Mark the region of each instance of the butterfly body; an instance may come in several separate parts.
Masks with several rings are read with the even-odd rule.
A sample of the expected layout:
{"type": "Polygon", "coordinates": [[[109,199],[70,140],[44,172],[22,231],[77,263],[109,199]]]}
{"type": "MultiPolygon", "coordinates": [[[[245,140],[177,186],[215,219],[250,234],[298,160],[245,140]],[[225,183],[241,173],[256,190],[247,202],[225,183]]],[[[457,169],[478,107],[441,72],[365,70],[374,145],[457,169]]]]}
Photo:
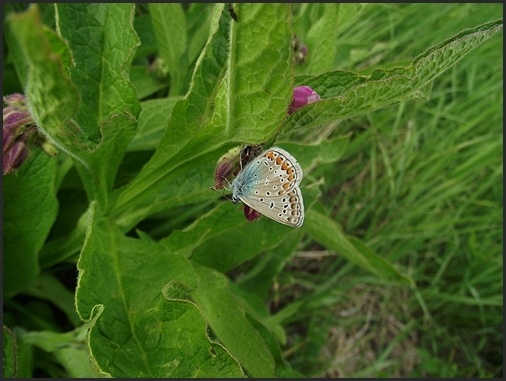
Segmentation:
{"type": "Polygon", "coordinates": [[[236,202],[240,200],[253,209],[276,221],[289,226],[298,227],[302,225],[304,218],[304,208],[302,195],[299,186],[303,176],[302,169],[300,165],[292,155],[280,147],[272,147],[256,157],[244,166],[232,183],[232,201],[236,202]]]}

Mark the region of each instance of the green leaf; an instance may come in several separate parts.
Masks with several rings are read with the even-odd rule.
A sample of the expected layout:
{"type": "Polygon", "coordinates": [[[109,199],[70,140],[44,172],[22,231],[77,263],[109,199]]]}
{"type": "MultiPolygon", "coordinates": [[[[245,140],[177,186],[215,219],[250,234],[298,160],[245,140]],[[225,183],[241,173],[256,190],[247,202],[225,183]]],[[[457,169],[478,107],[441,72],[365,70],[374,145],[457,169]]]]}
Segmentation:
{"type": "Polygon", "coordinates": [[[299,244],[300,237],[292,234],[287,234],[278,245],[271,249],[266,251],[259,256],[256,265],[243,275],[237,282],[240,288],[262,299],[262,301],[268,297],[275,277],[281,272],[285,264],[294,254],[299,244]]]}
{"type": "Polygon", "coordinates": [[[220,205],[202,217],[183,231],[173,233],[166,239],[160,242],[170,249],[176,248],[183,253],[191,254],[192,261],[208,266],[221,271],[226,271],[249,259],[258,254],[259,250],[265,250],[277,246],[281,238],[288,234],[296,241],[299,233],[292,228],[285,226],[263,217],[253,223],[247,221],[243,215],[243,205],[235,205],[229,202],[220,205]]]}
{"type": "Polygon", "coordinates": [[[140,46],[136,51],[135,56],[136,60],[139,59],[139,61],[148,55],[155,54],[158,50],[156,38],[155,34],[153,30],[153,26],[150,14],[137,14],[134,20],[134,27],[140,41],[140,46]]]}
{"type": "Polygon", "coordinates": [[[143,99],[156,93],[166,88],[168,84],[163,83],[162,79],[158,77],[155,73],[144,66],[136,65],[132,65],[130,72],[130,80],[135,88],[136,90],[137,96],[139,99],[143,99]]]}
{"type": "MultiPolygon", "coordinates": [[[[169,181],[168,175],[178,166],[184,164],[179,160],[175,159],[174,155],[184,147],[196,132],[204,127],[211,117],[213,106],[213,94],[217,91],[217,87],[225,65],[228,34],[227,29],[229,20],[225,17],[222,6],[217,8],[212,22],[209,39],[196,67],[188,95],[174,106],[170,122],[156,152],[135,180],[119,194],[116,207],[118,214],[130,215],[129,211],[139,209],[143,207],[149,207],[161,192],[161,187],[169,181]]],[[[188,161],[202,150],[201,146],[198,151],[189,154],[183,161],[188,161]]],[[[179,174],[188,169],[190,163],[185,163],[179,174]]]]}
{"type": "Polygon", "coordinates": [[[277,340],[268,332],[266,328],[259,323],[255,321],[250,319],[254,328],[256,328],[272,353],[273,357],[276,362],[275,375],[276,378],[300,378],[304,377],[302,374],[292,368],[289,363],[284,360],[283,355],[284,355],[281,351],[280,346],[277,340]]]}
{"type": "Polygon", "coordinates": [[[284,140],[277,141],[276,144],[287,150],[295,156],[303,169],[304,176],[308,175],[314,167],[315,167],[319,164],[337,162],[345,154],[348,143],[351,137],[351,133],[343,136],[338,136],[332,139],[323,140],[317,144],[303,144],[292,141],[284,140]]]}
{"type": "Polygon", "coordinates": [[[305,72],[313,74],[319,74],[334,68],[334,61],[338,45],[338,23],[341,4],[327,4],[320,5],[322,8],[322,16],[317,22],[313,24],[304,41],[307,45],[310,56],[308,60],[308,66],[305,72]]]}
{"type": "Polygon", "coordinates": [[[352,237],[348,237],[343,233],[340,225],[328,217],[316,211],[312,210],[306,213],[305,225],[311,237],[325,247],[335,251],[337,255],[342,255],[365,270],[373,274],[386,281],[403,285],[407,285],[414,286],[414,282],[409,275],[405,274],[399,270],[385,258],[379,256],[371,250],[359,240],[352,237]]]}
{"type": "Polygon", "coordinates": [[[42,269],[46,269],[58,263],[69,259],[73,255],[77,255],[82,247],[89,222],[89,210],[87,210],[79,219],[75,228],[69,233],[56,239],[50,241],[45,244],[40,253],[40,264],[42,269]]]}
{"type": "Polygon", "coordinates": [[[159,53],[165,64],[168,68],[171,82],[170,87],[170,95],[180,95],[183,91],[186,68],[182,59],[184,55],[187,43],[186,26],[186,19],[181,4],[177,3],[150,3],[149,6],[153,28],[158,43],[159,53]]]}
{"type": "Polygon", "coordinates": [[[9,15],[8,19],[10,28],[24,57],[23,62],[15,62],[20,66],[28,66],[25,92],[30,108],[30,112],[39,129],[48,139],[53,144],[86,166],[85,159],[76,143],[80,138],[79,132],[68,125],[69,121],[76,113],[79,100],[79,94],[69,77],[66,68],[70,56],[64,43],[50,30],[41,23],[40,16],[37,5],[33,4],[23,13],[9,15]]]}
{"type": "Polygon", "coordinates": [[[212,342],[207,335],[205,322],[198,307],[184,297],[185,291],[198,288],[198,278],[189,262],[180,255],[173,254],[152,241],[124,237],[113,223],[92,213],[92,219],[84,248],[78,263],[79,275],[76,297],[76,305],[82,320],[90,321],[89,344],[94,363],[99,373],[116,377],[239,377],[243,374],[236,361],[220,344],[212,342]]]}
{"type": "Polygon", "coordinates": [[[3,216],[4,220],[3,235],[4,242],[3,251],[4,297],[9,298],[16,294],[29,288],[35,283],[39,273],[38,255],[55,220],[58,210],[55,186],[56,173],[55,169],[56,163],[54,159],[48,157],[45,153],[39,152],[36,156],[31,158],[15,173],[3,177],[3,193],[4,201],[3,216]]]}
{"type": "Polygon", "coordinates": [[[262,143],[273,136],[285,116],[292,98],[293,80],[291,49],[292,32],[290,22],[290,8],[283,4],[251,4],[243,3],[236,6],[236,12],[241,22],[232,22],[228,70],[224,80],[224,88],[223,99],[216,100],[222,103],[223,107],[221,111],[225,113],[224,126],[225,131],[239,141],[246,143],[262,143]]]}
{"type": "Polygon", "coordinates": [[[16,327],[13,331],[13,333],[15,340],[15,348],[14,346],[15,354],[15,378],[28,378],[33,377],[34,360],[33,347],[19,339],[20,334],[25,331],[16,327]]]}
{"type": "Polygon", "coordinates": [[[139,117],[137,132],[134,138],[128,148],[129,151],[148,150],[152,150],[156,149],[165,130],[169,122],[174,106],[181,98],[170,98],[149,100],[141,103],[141,111],[139,117]]]}
{"type": "MultiPolygon", "coordinates": [[[[229,29],[230,15],[222,7],[218,8],[211,26],[211,36],[197,64],[189,94],[175,106],[167,130],[155,154],[136,179],[119,195],[116,207],[120,219],[132,209],[148,208],[156,201],[172,196],[162,189],[179,177],[179,182],[187,181],[191,171],[212,165],[222,154],[220,148],[230,144],[231,140],[253,143],[262,142],[275,135],[290,103],[292,94],[290,61],[290,29],[286,22],[290,10],[286,5],[256,4],[241,4],[236,11],[242,14],[240,23],[233,22],[229,29]],[[265,62],[273,63],[266,70],[265,62]],[[227,63],[227,50],[230,58],[227,63]]],[[[202,190],[214,184],[214,169],[205,173],[206,178],[202,179],[202,174],[198,173],[198,187],[202,190]]]]}
{"type": "MultiPolygon", "coordinates": [[[[260,252],[271,249],[277,246],[283,238],[289,236],[295,242],[299,241],[304,226],[298,229],[283,225],[264,217],[252,222],[247,221],[243,212],[243,205],[225,202],[198,219],[184,230],[174,232],[168,237],[160,241],[167,249],[185,256],[191,256],[192,261],[220,271],[227,271],[252,258],[260,252]]],[[[303,189],[305,208],[310,208],[317,198],[317,190],[313,188],[303,189]]]]}
{"type": "Polygon", "coordinates": [[[204,267],[195,266],[195,270],[199,278],[199,288],[191,294],[195,301],[202,309],[203,313],[211,327],[218,337],[253,377],[273,377],[275,364],[271,353],[259,334],[251,325],[246,318],[245,313],[228,288],[227,284],[228,280],[224,275],[204,267]]]}
{"type": "Polygon", "coordinates": [[[209,33],[210,25],[214,9],[217,5],[213,4],[199,3],[191,3],[186,13],[187,25],[187,35],[189,39],[187,50],[188,63],[193,63],[200,54],[206,42],[209,33]]]}
{"type": "Polygon", "coordinates": [[[16,337],[12,331],[7,328],[8,327],[3,326],[3,378],[12,378],[16,377],[16,356],[17,358],[16,349],[16,337]]]}
{"type": "Polygon", "coordinates": [[[55,276],[47,272],[43,272],[39,277],[33,287],[25,292],[29,295],[34,296],[42,300],[47,300],[51,302],[67,315],[66,316],[71,323],[76,327],[80,324],[80,320],[77,315],[75,308],[74,292],[68,290],[55,276]]]}
{"type": "Polygon", "coordinates": [[[469,53],[502,29],[502,20],[497,20],[462,32],[455,36],[429,49],[413,60],[412,64],[407,67],[398,67],[390,69],[377,69],[367,76],[356,73],[337,70],[313,77],[301,76],[296,84],[310,86],[321,96],[322,100],[306,106],[294,113],[285,121],[283,129],[287,131],[298,128],[311,129],[341,119],[366,113],[395,103],[404,100],[429,96],[433,80],[469,53]]]}
{"type": "MultiPolygon", "coordinates": [[[[279,343],[286,345],[286,334],[282,326],[274,322],[270,321],[271,315],[267,305],[265,304],[266,297],[262,297],[258,296],[256,290],[252,291],[246,291],[242,286],[240,287],[235,283],[230,283],[229,287],[233,294],[249,317],[250,322],[255,322],[262,325],[263,330],[268,330],[270,336],[276,339],[279,347],[279,343]]],[[[270,289],[273,285],[273,279],[268,279],[270,289]]],[[[272,253],[266,253],[265,257],[271,257],[272,253]]],[[[289,254],[294,254],[296,250],[292,250],[289,254]]],[[[288,255],[284,254],[286,260],[288,255]]],[[[290,240],[284,240],[288,242],[290,240]]],[[[276,352],[272,351],[270,352],[274,353],[276,352]]]]}
{"type": "MultiPolygon", "coordinates": [[[[18,40],[15,33],[12,28],[6,27],[8,28],[4,28],[4,38],[6,46],[8,50],[8,54],[5,58],[5,63],[11,62],[13,65],[14,73],[13,77],[17,76],[23,87],[26,85],[28,76],[28,68],[24,60],[24,56],[23,49],[18,40]]],[[[3,82],[5,87],[8,80],[6,71],[7,67],[4,67],[4,77],[3,82]]],[[[9,21],[11,16],[7,16],[7,21],[9,21]]]]}
{"type": "Polygon", "coordinates": [[[59,33],[68,43],[72,52],[74,65],[69,68],[74,82],[81,92],[81,103],[75,120],[90,140],[94,142],[92,149],[87,150],[86,155],[89,168],[78,167],[90,199],[99,198],[104,203],[108,192],[112,187],[117,170],[122,160],[127,147],[135,132],[136,118],[140,110],[134,87],[128,80],[130,64],[139,41],[133,27],[134,4],[56,4],[59,33]]]}
{"type": "Polygon", "coordinates": [[[38,347],[45,351],[54,355],[59,364],[63,366],[67,372],[69,377],[74,378],[91,378],[95,376],[95,372],[91,368],[87,349],[85,339],[88,327],[87,325],[83,325],[76,330],[64,333],[59,333],[50,331],[28,332],[20,334],[20,342],[38,347]]]}
{"type": "Polygon", "coordinates": [[[427,50],[414,59],[412,64],[416,74],[415,79],[419,81],[418,85],[422,85],[432,80],[445,71],[497,33],[503,30],[503,20],[500,19],[465,30],[427,50]]]}
{"type": "Polygon", "coordinates": [[[357,22],[357,19],[362,16],[363,12],[368,5],[367,3],[341,3],[339,5],[338,24],[338,28],[342,30],[346,30],[351,25],[357,22]]]}

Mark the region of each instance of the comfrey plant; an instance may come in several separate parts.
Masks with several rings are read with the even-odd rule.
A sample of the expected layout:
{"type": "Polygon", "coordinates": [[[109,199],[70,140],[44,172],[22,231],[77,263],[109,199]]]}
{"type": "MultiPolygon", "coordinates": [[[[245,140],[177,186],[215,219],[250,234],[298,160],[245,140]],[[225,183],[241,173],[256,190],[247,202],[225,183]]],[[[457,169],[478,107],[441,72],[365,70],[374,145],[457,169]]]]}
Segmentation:
{"type": "Polygon", "coordinates": [[[429,96],[432,80],[502,29],[502,21],[489,22],[463,32],[426,50],[406,66],[385,69],[375,68],[367,74],[335,68],[338,44],[336,30],[344,13],[332,4],[189,4],[56,3],[7,8],[5,41],[8,57],[21,85],[4,98],[4,326],[4,367],[14,375],[37,375],[30,352],[34,347],[52,357],[45,372],[58,377],[301,377],[288,363],[281,348],[286,345],[285,318],[302,306],[295,301],[279,314],[269,308],[269,291],[295,252],[310,239],[354,263],[377,278],[412,287],[414,283],[407,271],[370,250],[364,243],[343,234],[339,223],[323,212],[319,200],[323,180],[314,168],[339,162],[351,137],[336,130],[331,137],[316,141],[311,134],[340,120],[412,99],[429,96]],[[52,154],[57,146],[58,159],[36,153],[38,145],[52,154]],[[229,200],[245,202],[244,210],[229,200]]]}

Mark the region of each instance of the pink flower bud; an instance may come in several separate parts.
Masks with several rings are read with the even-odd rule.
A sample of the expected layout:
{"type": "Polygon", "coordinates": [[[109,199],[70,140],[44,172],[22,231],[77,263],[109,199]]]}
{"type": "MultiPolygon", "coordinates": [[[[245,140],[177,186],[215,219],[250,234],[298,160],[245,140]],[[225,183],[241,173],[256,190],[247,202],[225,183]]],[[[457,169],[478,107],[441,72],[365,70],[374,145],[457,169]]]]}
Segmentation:
{"type": "Polygon", "coordinates": [[[307,86],[299,86],[294,89],[293,99],[288,111],[289,114],[291,114],[300,108],[308,104],[316,102],[320,100],[320,96],[311,88],[307,86]]]}
{"type": "Polygon", "coordinates": [[[26,105],[26,100],[24,95],[19,93],[15,93],[9,95],[3,96],[3,102],[7,104],[9,106],[21,107],[25,107],[26,105]]]}
{"type": "MultiPolygon", "coordinates": [[[[240,147],[236,147],[230,150],[219,159],[215,171],[215,189],[222,189],[231,184],[234,177],[236,177],[241,170],[262,151],[262,145],[247,145],[242,148],[240,147]]],[[[260,217],[261,214],[244,203],[244,215],[248,221],[252,221],[260,217]]]]}
{"type": "Polygon", "coordinates": [[[22,136],[26,130],[26,126],[33,122],[28,112],[14,112],[10,113],[4,113],[3,124],[3,154],[7,153],[6,152],[18,138],[22,136]]]}
{"type": "Polygon", "coordinates": [[[233,179],[240,171],[244,167],[255,157],[262,151],[261,145],[248,145],[243,148],[237,147],[231,149],[219,159],[215,171],[215,189],[223,189],[227,185],[231,183],[233,179]]]}
{"type": "Polygon", "coordinates": [[[227,184],[230,184],[233,176],[240,170],[240,166],[239,162],[240,158],[240,147],[234,147],[221,157],[218,161],[215,171],[215,189],[221,189],[225,188],[227,184]]]}
{"type": "Polygon", "coordinates": [[[26,159],[28,155],[28,150],[25,143],[22,141],[16,141],[12,146],[3,156],[3,174],[5,175],[20,167],[26,159]]]}
{"type": "Polygon", "coordinates": [[[244,214],[245,216],[248,221],[252,221],[259,218],[261,215],[259,212],[249,207],[248,205],[244,204],[244,210],[243,208],[244,214]]]}
{"type": "Polygon", "coordinates": [[[45,138],[41,135],[39,135],[37,127],[32,118],[29,112],[24,95],[16,93],[3,97],[4,106],[3,111],[3,174],[5,175],[17,169],[26,161],[30,148],[37,144],[38,141],[45,142],[45,138]]]}

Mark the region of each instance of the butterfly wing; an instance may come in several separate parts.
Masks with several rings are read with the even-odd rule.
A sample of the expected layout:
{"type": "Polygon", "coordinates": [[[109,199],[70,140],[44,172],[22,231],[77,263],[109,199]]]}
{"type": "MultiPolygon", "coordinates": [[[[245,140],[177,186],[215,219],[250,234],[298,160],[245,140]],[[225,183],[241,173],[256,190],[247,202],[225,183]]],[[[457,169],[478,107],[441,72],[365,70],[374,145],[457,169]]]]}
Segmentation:
{"type": "Polygon", "coordinates": [[[270,218],[280,223],[295,227],[299,227],[302,225],[304,218],[304,208],[302,195],[299,187],[293,187],[282,197],[275,197],[269,196],[258,198],[254,197],[242,196],[241,200],[253,209],[270,218]]]}
{"type": "Polygon", "coordinates": [[[278,222],[291,226],[298,227],[302,225],[304,218],[304,208],[302,195],[299,187],[302,177],[302,170],[295,158],[286,151],[277,147],[273,147],[257,157],[246,166],[233,182],[232,187],[234,192],[233,199],[240,199],[249,206],[264,215],[278,222]]]}

